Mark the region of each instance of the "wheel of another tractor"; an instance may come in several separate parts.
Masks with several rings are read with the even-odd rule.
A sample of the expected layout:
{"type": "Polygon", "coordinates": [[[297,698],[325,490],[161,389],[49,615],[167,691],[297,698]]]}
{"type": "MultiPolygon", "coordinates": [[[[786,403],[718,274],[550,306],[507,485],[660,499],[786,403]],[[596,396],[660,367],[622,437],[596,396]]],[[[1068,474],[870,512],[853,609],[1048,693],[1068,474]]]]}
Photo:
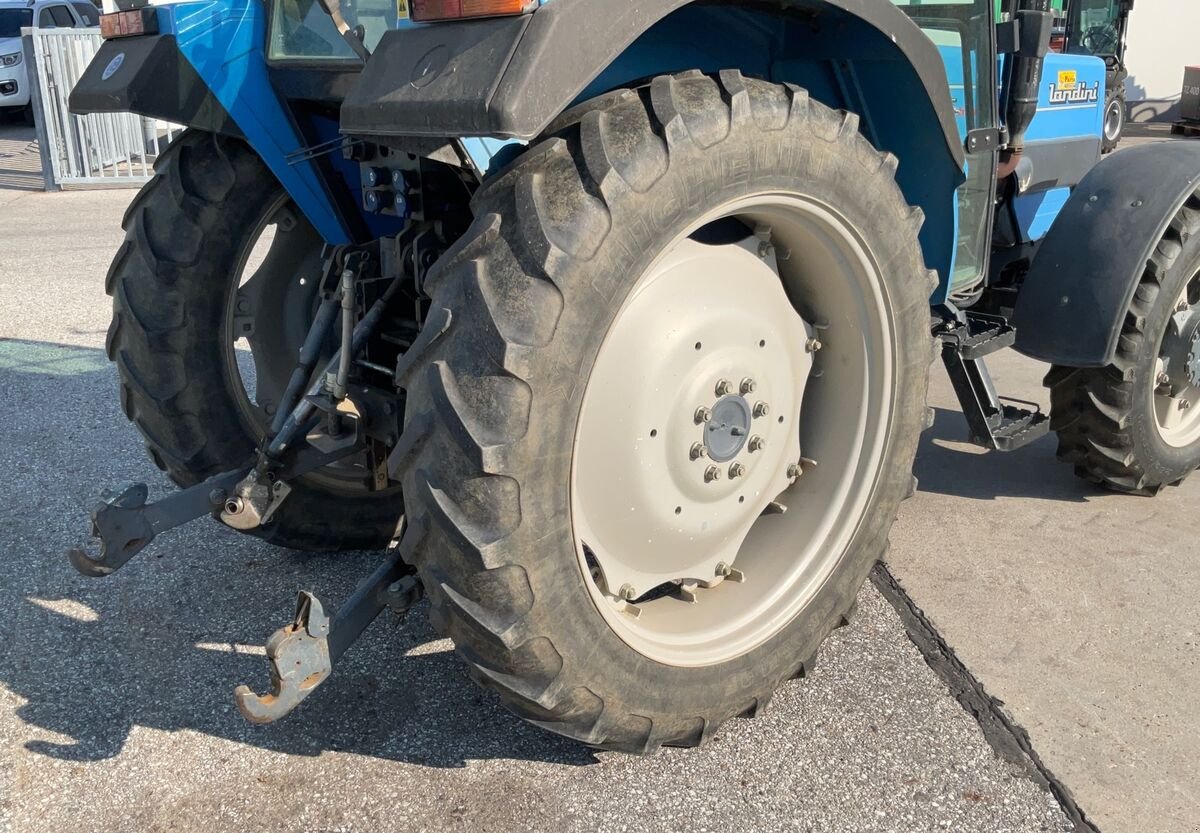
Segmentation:
{"type": "MultiPolygon", "coordinates": [[[[113,299],[114,314],[107,341],[108,356],[119,368],[122,409],[143,435],[152,460],[180,486],[193,485],[217,473],[250,463],[292,372],[318,300],[322,241],[256,154],[240,141],[195,130],[182,133],[156,164],[156,175],[133,201],[122,222],[127,235],[109,271],[106,288],[113,299]]],[[[373,492],[371,476],[359,459],[302,477],[268,524],[250,533],[280,546],[313,550],[367,548],[387,545],[403,507],[398,488],[373,492]]]]}
{"type": "Polygon", "coordinates": [[[932,287],[917,238],[923,214],[907,205],[894,179],[896,158],[877,152],[859,132],[857,117],[812,102],[805,91],[722,72],[717,79],[696,73],[656,78],[648,87],[609,94],[572,112],[476,196],[477,221],[429,277],[432,316],[401,374],[408,396],[403,484],[409,523],[404,542],[430,594],[434,623],[450,635],[473,676],[519,716],[595,747],[645,753],[664,745],[699,745],[731,716],[757,714],[783,680],[810,673],[819,644],[847,615],[872,565],[883,555],[900,502],[909,492],[932,351],[927,298],[932,287]]]}
{"type": "Polygon", "coordinates": [[[1059,458],[1072,463],[1080,476],[1115,490],[1153,496],[1165,485],[1178,484],[1200,465],[1200,191],[1186,202],[1154,249],[1124,319],[1113,363],[1102,369],[1053,368],[1045,382],[1051,390],[1051,421],[1059,437],[1059,458]]]}
{"type": "Polygon", "coordinates": [[[1127,116],[1127,108],[1124,90],[1114,91],[1110,91],[1107,98],[1103,125],[1102,148],[1102,153],[1109,153],[1116,149],[1122,138],[1127,116]]]}

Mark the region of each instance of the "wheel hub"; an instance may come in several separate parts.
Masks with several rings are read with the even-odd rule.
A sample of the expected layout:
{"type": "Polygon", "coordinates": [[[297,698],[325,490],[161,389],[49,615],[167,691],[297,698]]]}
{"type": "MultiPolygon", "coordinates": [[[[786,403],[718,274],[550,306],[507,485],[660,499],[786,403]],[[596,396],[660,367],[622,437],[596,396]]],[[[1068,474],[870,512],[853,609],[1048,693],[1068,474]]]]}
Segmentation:
{"type": "Polygon", "coordinates": [[[717,462],[727,462],[737,457],[747,443],[753,417],[751,404],[741,395],[728,395],[720,399],[713,405],[709,422],[705,425],[703,442],[709,458],[717,462]]]}
{"type": "Polygon", "coordinates": [[[1174,315],[1160,354],[1166,365],[1172,388],[1176,391],[1200,387],[1200,311],[1193,307],[1188,307],[1174,315]]]}
{"type": "Polygon", "coordinates": [[[713,585],[728,575],[743,540],[762,511],[795,479],[800,450],[798,414],[814,359],[806,348],[813,331],[795,311],[782,286],[772,254],[762,258],[752,245],[711,246],[685,239],[638,285],[612,326],[591,374],[587,402],[581,414],[577,446],[575,521],[583,545],[591,552],[610,598],[635,599],[667,583],[713,585]]]}

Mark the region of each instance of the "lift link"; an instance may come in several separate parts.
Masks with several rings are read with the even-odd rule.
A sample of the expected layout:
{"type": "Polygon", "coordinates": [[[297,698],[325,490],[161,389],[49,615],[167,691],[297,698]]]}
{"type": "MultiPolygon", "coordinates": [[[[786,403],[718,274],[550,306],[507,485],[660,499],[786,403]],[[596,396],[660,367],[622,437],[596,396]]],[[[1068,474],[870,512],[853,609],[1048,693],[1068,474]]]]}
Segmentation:
{"type": "Polygon", "coordinates": [[[386,560],[362,583],[332,617],[325,610],[321,602],[311,593],[304,591],[298,595],[294,621],[274,633],[266,645],[271,684],[270,693],[258,695],[245,685],[238,686],[234,693],[238,708],[246,719],[257,724],[271,723],[287,715],[329,677],[334,666],[370,623],[386,608],[403,618],[424,593],[413,568],[405,563],[398,547],[391,550],[386,560]]]}

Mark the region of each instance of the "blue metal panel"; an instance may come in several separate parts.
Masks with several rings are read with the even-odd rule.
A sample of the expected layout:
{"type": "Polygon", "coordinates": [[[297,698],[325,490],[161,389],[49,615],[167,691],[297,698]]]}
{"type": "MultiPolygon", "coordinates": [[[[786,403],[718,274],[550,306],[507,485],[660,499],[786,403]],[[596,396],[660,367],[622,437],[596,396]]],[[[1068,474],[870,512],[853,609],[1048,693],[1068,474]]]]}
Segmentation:
{"type": "Polygon", "coordinates": [[[1081,137],[1097,137],[1101,136],[1105,98],[1106,69],[1103,60],[1092,56],[1051,53],[1046,57],[1037,113],[1027,133],[1027,141],[1081,137]]]}
{"type": "Polygon", "coordinates": [[[260,0],[203,0],[157,7],[160,32],[174,35],[179,49],[232,118],[253,147],[327,243],[348,243],[352,238],[326,189],[313,161],[289,163],[288,156],[307,145],[270,82],[265,59],[266,7],[260,0]]]}
{"type": "Polygon", "coordinates": [[[1019,196],[1013,201],[1021,233],[1026,240],[1033,241],[1039,240],[1047,234],[1071,194],[1072,188],[1063,187],[1037,193],[1019,196]]]}

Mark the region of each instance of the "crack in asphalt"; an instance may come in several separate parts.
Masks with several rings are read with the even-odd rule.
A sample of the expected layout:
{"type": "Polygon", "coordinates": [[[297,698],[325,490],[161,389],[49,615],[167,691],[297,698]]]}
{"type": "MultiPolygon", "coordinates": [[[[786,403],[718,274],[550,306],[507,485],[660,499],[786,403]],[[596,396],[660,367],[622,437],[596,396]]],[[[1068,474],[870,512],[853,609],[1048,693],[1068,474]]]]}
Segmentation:
{"type": "Polygon", "coordinates": [[[1099,828],[1078,804],[1069,787],[1052,772],[1034,748],[1027,731],[1005,710],[1003,702],[988,693],[982,682],[969,670],[942,636],[931,620],[906,592],[884,562],[879,561],[870,575],[872,583],[896,611],[908,636],[920,652],[928,665],[949,689],[953,697],[978,724],[986,740],[1001,758],[1023,769],[1031,780],[1049,791],[1074,825],[1076,833],[1101,833],[1099,828]]]}

